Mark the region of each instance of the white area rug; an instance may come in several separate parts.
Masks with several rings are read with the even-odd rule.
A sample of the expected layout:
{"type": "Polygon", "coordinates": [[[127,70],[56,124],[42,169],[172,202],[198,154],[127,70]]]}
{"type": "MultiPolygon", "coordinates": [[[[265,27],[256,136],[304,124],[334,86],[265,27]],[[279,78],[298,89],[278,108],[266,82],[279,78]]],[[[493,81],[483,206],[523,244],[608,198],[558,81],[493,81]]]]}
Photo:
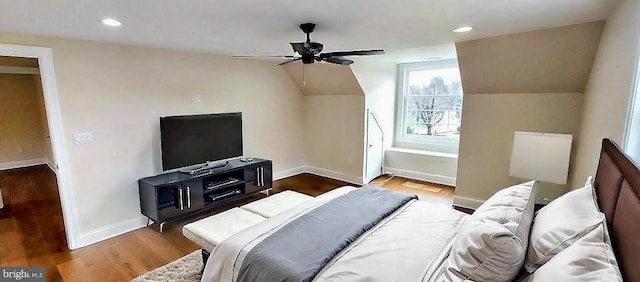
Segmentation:
{"type": "Polygon", "coordinates": [[[139,276],[132,280],[134,282],[166,281],[193,282],[201,281],[201,273],[203,266],[201,252],[201,250],[197,250],[172,262],[139,276]]]}

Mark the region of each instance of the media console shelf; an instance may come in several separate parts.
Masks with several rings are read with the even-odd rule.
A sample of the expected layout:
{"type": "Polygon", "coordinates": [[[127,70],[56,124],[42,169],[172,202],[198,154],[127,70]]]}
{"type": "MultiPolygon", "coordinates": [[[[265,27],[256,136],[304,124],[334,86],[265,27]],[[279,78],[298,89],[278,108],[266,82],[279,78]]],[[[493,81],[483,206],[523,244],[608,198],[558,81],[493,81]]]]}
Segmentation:
{"type": "Polygon", "coordinates": [[[206,171],[200,174],[192,175],[179,172],[174,172],[138,179],[141,208],[141,212],[151,221],[158,223],[160,233],[162,234],[165,223],[185,217],[214,208],[226,203],[239,200],[259,192],[271,189],[273,180],[272,171],[272,164],[270,160],[255,159],[245,162],[238,160],[230,160],[226,166],[206,171]]]}

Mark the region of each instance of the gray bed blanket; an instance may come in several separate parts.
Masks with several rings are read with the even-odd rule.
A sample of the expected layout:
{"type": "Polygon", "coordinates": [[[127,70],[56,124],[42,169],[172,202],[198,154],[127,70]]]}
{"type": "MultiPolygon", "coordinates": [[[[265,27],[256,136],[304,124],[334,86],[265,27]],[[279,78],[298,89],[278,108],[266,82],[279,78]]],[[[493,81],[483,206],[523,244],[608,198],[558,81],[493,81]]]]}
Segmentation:
{"type": "Polygon", "coordinates": [[[365,187],[351,192],[332,200],[321,206],[295,219],[259,243],[248,253],[241,266],[237,280],[242,282],[265,281],[311,281],[318,272],[337,254],[364,233],[386,217],[417,196],[381,188],[365,187]]]}

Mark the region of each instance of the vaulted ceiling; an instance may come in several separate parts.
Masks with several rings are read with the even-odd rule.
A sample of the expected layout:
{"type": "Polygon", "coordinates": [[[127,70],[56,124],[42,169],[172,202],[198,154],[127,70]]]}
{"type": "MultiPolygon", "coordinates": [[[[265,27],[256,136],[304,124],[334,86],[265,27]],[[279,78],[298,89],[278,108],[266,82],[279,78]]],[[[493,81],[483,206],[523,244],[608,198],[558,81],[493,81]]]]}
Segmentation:
{"type": "Polygon", "coordinates": [[[289,42],[304,41],[304,35],[298,28],[298,23],[313,22],[319,24],[311,39],[324,43],[326,51],[381,48],[388,50],[396,50],[469,40],[491,36],[560,26],[605,19],[618,0],[462,0],[405,0],[401,1],[371,0],[334,0],[312,1],[286,0],[263,1],[251,0],[220,1],[202,0],[176,1],[140,0],[75,0],[53,1],[31,0],[3,0],[0,12],[0,31],[45,35],[221,54],[292,54],[289,42]],[[101,19],[113,16],[124,24],[116,29],[102,25],[101,19]],[[464,34],[453,34],[452,29],[465,25],[473,26],[475,30],[464,34]]]}

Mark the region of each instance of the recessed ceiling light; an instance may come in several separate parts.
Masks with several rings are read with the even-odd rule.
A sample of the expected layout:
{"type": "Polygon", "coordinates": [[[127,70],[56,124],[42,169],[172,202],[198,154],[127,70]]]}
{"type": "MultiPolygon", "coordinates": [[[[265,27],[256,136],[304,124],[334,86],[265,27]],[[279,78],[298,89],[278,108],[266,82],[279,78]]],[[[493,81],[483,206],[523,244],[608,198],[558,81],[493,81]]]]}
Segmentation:
{"type": "Polygon", "coordinates": [[[464,27],[460,27],[453,30],[453,32],[460,33],[471,31],[473,28],[474,27],[466,26],[464,27]]]}
{"type": "Polygon", "coordinates": [[[103,24],[108,26],[117,27],[122,25],[123,24],[119,21],[113,18],[104,18],[102,21],[103,24]]]}

